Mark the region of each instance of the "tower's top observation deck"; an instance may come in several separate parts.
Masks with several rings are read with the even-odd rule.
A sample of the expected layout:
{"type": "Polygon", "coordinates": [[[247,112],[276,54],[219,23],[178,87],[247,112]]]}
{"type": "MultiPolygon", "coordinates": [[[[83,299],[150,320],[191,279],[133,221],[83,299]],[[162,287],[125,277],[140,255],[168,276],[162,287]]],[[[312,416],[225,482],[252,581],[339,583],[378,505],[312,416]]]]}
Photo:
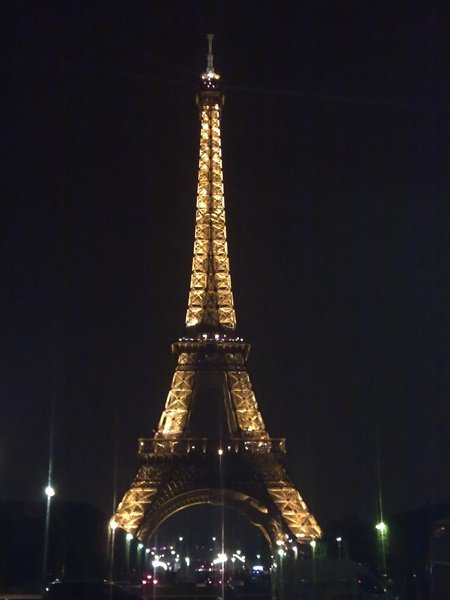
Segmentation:
{"type": "Polygon", "coordinates": [[[200,109],[205,104],[210,105],[219,104],[219,107],[223,105],[224,98],[221,87],[221,75],[214,70],[214,66],[212,50],[212,46],[213,34],[208,34],[208,47],[207,64],[206,71],[201,76],[198,95],[197,96],[197,103],[200,109]]]}

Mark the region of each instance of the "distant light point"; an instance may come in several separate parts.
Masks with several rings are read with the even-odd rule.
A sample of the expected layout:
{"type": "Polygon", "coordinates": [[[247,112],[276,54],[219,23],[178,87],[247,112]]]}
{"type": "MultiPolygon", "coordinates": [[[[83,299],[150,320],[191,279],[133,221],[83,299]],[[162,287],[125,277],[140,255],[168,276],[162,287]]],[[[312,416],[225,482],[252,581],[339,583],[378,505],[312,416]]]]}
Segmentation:
{"type": "Polygon", "coordinates": [[[381,521],[375,525],[375,528],[382,534],[384,534],[387,530],[387,524],[382,521],[381,521]]]}
{"type": "Polygon", "coordinates": [[[54,488],[50,485],[47,485],[44,491],[46,496],[49,498],[51,498],[56,495],[54,494],[56,493],[54,488]]]}

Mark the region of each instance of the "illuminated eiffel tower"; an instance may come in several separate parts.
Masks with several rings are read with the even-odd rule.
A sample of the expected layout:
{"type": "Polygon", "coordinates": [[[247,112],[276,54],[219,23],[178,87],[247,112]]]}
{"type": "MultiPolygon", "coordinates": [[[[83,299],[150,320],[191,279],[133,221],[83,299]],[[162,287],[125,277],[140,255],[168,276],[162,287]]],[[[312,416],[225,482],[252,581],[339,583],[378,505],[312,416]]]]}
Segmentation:
{"type": "Polygon", "coordinates": [[[319,538],[321,530],[296,489],[284,466],[285,440],[269,438],[255,398],[247,369],[247,358],[251,346],[235,335],[236,320],[231,283],[226,233],[221,152],[220,120],[224,97],[220,85],[220,76],[213,68],[212,35],[208,35],[209,49],[206,72],[202,74],[197,100],[200,113],[200,149],[194,250],[186,322],[187,333],[171,346],[177,362],[165,407],[154,438],[138,440],[140,465],[136,476],[119,505],[111,523],[144,541],[151,537],[162,522],[181,509],[204,503],[229,507],[239,511],[261,530],[272,548],[284,546],[291,540],[300,543],[319,538]]]}

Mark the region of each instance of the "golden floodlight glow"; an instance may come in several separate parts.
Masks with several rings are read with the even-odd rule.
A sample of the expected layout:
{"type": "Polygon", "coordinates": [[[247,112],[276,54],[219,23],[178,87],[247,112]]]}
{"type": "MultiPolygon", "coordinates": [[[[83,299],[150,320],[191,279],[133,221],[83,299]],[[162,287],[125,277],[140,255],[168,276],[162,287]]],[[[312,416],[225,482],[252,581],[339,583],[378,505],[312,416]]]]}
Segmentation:
{"type": "Polygon", "coordinates": [[[200,144],[198,178],[195,236],[190,289],[186,317],[187,328],[196,326],[223,327],[229,330],[234,330],[236,326],[236,318],[233,301],[227,243],[221,150],[220,119],[219,104],[205,101],[201,108],[200,144]]]}
{"type": "Polygon", "coordinates": [[[201,79],[197,100],[200,116],[200,138],[193,256],[186,317],[187,333],[171,346],[177,361],[169,392],[154,437],[139,441],[140,467],[116,511],[113,521],[133,538],[144,541],[150,538],[165,519],[190,505],[225,502],[241,510],[253,522],[256,510],[259,525],[273,550],[284,553],[294,541],[306,543],[321,536],[320,527],[302,499],[281,459],[286,450],[285,440],[270,438],[257,403],[248,372],[247,360],[251,345],[235,335],[236,321],[228,253],[223,182],[220,123],[224,98],[213,66],[212,35],[208,35],[209,49],[207,69],[201,79]],[[209,411],[209,395],[203,394],[205,384],[218,391],[224,404],[227,430],[220,442],[212,436],[196,437],[195,410],[209,411]],[[217,454],[224,465],[235,460],[243,474],[217,493],[217,454]]]}

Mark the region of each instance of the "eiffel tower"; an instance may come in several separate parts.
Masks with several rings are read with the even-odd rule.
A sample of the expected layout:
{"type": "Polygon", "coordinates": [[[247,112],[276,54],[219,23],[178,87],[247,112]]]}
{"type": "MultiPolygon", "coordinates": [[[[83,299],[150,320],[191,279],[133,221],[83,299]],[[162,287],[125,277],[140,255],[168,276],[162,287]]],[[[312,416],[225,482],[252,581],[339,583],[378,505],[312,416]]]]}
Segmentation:
{"type": "Polygon", "coordinates": [[[120,527],[143,541],[148,540],[165,520],[180,510],[204,503],[232,508],[244,515],[262,531],[271,548],[287,547],[288,542],[303,543],[321,537],[321,530],[293,483],[284,464],[285,440],[270,438],[257,404],[247,368],[250,345],[235,335],[236,323],[227,246],[221,151],[220,119],[224,98],[220,83],[220,76],[213,68],[212,35],[208,35],[209,45],[206,71],[202,74],[197,99],[200,115],[200,147],[194,247],[191,279],[186,318],[186,334],[172,345],[172,352],[178,359],[165,406],[154,438],[139,440],[139,466],[137,474],[119,505],[111,523],[112,527],[120,527]]]}

